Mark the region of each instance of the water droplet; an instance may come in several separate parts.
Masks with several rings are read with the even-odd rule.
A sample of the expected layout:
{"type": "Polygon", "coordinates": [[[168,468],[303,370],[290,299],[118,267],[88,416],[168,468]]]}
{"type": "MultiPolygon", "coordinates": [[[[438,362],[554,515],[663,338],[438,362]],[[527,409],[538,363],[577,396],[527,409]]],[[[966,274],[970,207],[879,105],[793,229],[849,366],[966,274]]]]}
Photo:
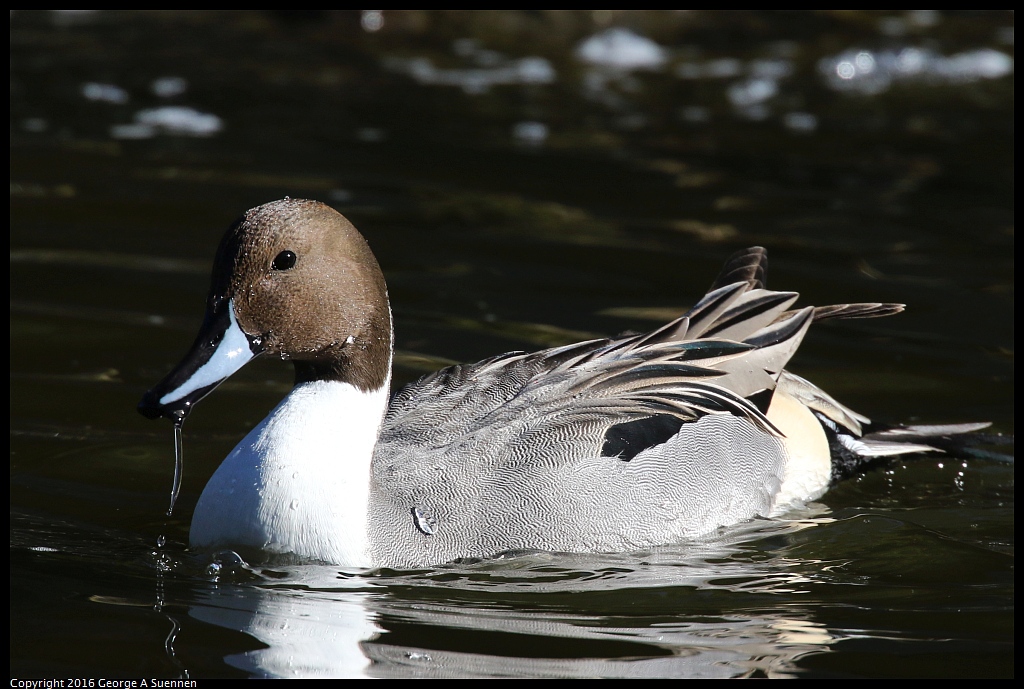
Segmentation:
{"type": "Polygon", "coordinates": [[[248,566],[244,559],[238,554],[231,550],[218,551],[214,556],[211,563],[207,568],[207,572],[213,576],[217,576],[226,570],[236,570],[239,568],[245,568],[248,566]]]}
{"type": "Polygon", "coordinates": [[[290,506],[289,504],[290,509],[295,510],[297,509],[299,505],[299,501],[296,499],[291,501],[290,506]]]}
{"type": "Polygon", "coordinates": [[[164,547],[166,544],[166,539],[165,535],[162,534],[158,536],[157,541],[157,547],[160,548],[164,547]]]}

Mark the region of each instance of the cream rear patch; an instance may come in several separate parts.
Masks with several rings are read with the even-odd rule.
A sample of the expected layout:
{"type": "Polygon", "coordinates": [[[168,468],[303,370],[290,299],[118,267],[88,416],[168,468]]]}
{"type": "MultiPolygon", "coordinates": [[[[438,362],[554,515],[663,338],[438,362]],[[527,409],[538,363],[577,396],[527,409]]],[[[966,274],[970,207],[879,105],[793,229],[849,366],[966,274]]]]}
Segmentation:
{"type": "Polygon", "coordinates": [[[767,416],[785,436],[783,442],[787,456],[781,489],[776,499],[776,513],[783,511],[793,504],[818,497],[827,490],[831,477],[831,458],[827,439],[819,421],[808,408],[781,390],[777,390],[768,411],[767,416]]]}

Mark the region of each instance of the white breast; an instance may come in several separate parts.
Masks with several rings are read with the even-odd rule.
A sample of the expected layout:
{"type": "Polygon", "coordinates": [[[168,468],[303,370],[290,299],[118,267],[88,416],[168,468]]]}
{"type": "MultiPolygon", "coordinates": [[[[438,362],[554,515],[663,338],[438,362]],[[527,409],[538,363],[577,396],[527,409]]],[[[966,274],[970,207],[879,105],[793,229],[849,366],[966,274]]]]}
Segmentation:
{"type": "Polygon", "coordinates": [[[209,549],[220,544],[249,547],[276,554],[294,554],[303,558],[353,566],[369,566],[366,529],[369,483],[369,466],[387,402],[387,385],[373,393],[364,393],[347,383],[319,381],[298,385],[265,419],[244,438],[215,472],[197,504],[190,535],[191,547],[209,549]]]}

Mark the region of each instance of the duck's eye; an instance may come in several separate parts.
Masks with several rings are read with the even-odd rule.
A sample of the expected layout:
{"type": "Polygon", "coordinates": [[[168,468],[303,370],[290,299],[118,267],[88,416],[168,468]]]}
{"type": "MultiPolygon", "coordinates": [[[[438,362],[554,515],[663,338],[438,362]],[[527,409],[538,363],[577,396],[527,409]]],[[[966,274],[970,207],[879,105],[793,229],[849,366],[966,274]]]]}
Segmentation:
{"type": "Polygon", "coordinates": [[[287,270],[291,268],[295,265],[297,258],[295,253],[289,250],[286,250],[279,253],[275,258],[272,264],[272,268],[275,270],[287,270]]]}

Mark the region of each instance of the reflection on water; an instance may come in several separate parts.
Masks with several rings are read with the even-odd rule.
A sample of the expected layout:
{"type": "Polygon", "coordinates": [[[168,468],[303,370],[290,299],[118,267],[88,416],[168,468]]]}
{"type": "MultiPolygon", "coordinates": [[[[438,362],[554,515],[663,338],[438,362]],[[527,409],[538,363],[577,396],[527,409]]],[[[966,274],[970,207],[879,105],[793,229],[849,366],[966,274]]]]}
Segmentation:
{"type": "Polygon", "coordinates": [[[361,645],[381,632],[367,606],[369,593],[332,593],[296,592],[254,587],[238,588],[229,590],[213,589],[190,606],[189,615],[198,620],[249,635],[266,645],[266,648],[225,656],[225,662],[256,677],[367,677],[370,661],[364,653],[361,645]]]}
{"type": "Polygon", "coordinates": [[[830,520],[808,514],[801,519],[765,521],[734,530],[714,540],[642,554],[601,556],[536,553],[409,573],[346,574],[332,567],[309,565],[257,570],[241,565],[217,575],[221,580],[237,576],[258,582],[255,586],[221,585],[203,592],[188,606],[191,618],[250,635],[267,646],[225,658],[233,666],[262,677],[594,677],[731,677],[752,675],[787,676],[795,670],[792,660],[810,652],[823,652],[835,639],[830,631],[814,621],[812,610],[790,605],[784,612],[761,608],[752,613],[728,613],[702,597],[736,594],[755,600],[771,595],[807,593],[811,578],[801,571],[811,564],[777,560],[758,562],[735,558],[744,543],[770,534],[782,537],[830,520]]]}
{"type": "Polygon", "coordinates": [[[224,227],[244,209],[284,196],[320,198],[347,214],[366,235],[385,271],[395,309],[398,384],[450,363],[635,330],[675,317],[704,292],[724,257],[745,245],[769,247],[772,287],[801,291],[803,303],[900,302],[909,306],[899,317],[812,328],[793,368],[874,420],[924,423],[994,421],[994,431],[1013,434],[1013,58],[1013,13],[871,12],[534,11],[454,12],[365,10],[244,12],[14,11],[11,16],[11,451],[11,676],[199,677],[216,676],[1011,676],[1013,672],[1014,465],[992,454],[902,459],[835,487],[805,513],[749,524],[705,542],[640,554],[578,557],[535,553],[414,572],[344,572],[320,566],[225,567],[215,576],[185,552],[191,509],[217,463],[290,387],[292,372],[278,361],[261,362],[217,390],[185,430],[187,461],[174,517],[163,517],[174,465],[170,428],[149,425],[134,412],[140,394],[175,362],[195,333],[213,253],[224,227]]]}

